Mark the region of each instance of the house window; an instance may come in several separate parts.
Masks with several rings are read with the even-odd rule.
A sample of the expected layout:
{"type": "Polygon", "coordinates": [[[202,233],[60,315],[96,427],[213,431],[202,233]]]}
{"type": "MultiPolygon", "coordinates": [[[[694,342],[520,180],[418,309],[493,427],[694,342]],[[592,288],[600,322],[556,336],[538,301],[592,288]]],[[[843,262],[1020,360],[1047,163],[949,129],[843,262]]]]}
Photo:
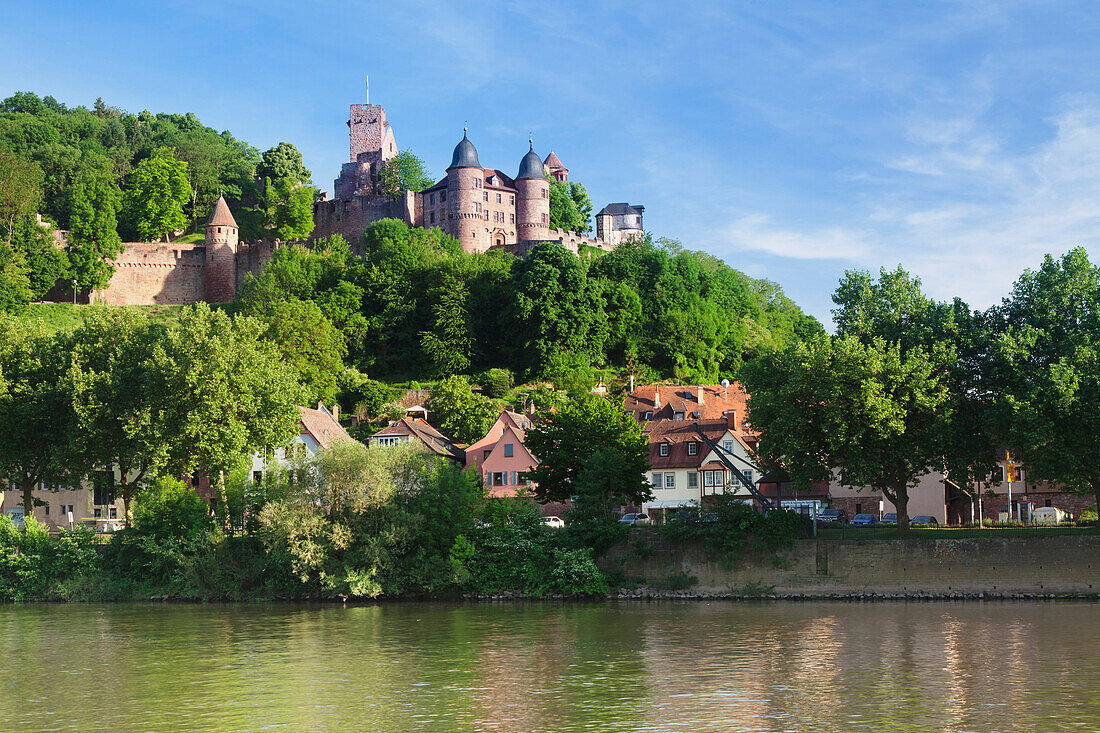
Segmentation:
{"type": "Polygon", "coordinates": [[[513,450],[514,452],[513,444],[504,444],[504,457],[513,457],[513,450]]]}
{"type": "Polygon", "coordinates": [[[432,193],[429,198],[429,203],[434,205],[435,203],[435,195],[436,194],[432,193]]]}
{"type": "Polygon", "coordinates": [[[663,474],[659,473],[653,473],[652,476],[651,483],[655,488],[660,489],[663,487],[663,474]]]}
{"type": "Polygon", "coordinates": [[[118,519],[117,512],[117,507],[113,506],[109,506],[109,519],[118,519]]]}
{"type": "Polygon", "coordinates": [[[479,214],[482,210],[481,203],[479,202],[475,202],[475,212],[479,214]]]}
{"type": "Polygon", "coordinates": [[[698,488],[698,474],[695,472],[689,472],[687,475],[687,483],[689,488],[698,488]]]}
{"type": "Polygon", "coordinates": [[[862,504],[857,502],[855,505],[855,514],[859,514],[863,513],[862,510],[862,504]]]}
{"type": "Polygon", "coordinates": [[[47,503],[44,507],[44,516],[48,517],[50,514],[50,507],[47,503]]]}
{"type": "Polygon", "coordinates": [[[105,505],[109,504],[113,501],[114,475],[113,470],[97,471],[93,478],[93,504],[100,505],[105,505]]]}
{"type": "Polygon", "coordinates": [[[498,486],[503,485],[504,479],[504,474],[501,472],[496,472],[492,474],[492,485],[498,486]]]}
{"type": "Polygon", "coordinates": [[[483,460],[487,459],[491,453],[491,449],[485,449],[487,450],[483,450],[483,460]]]}
{"type": "Polygon", "coordinates": [[[97,518],[97,519],[102,517],[102,509],[97,507],[93,509],[93,518],[97,518]]]}
{"type": "Polygon", "coordinates": [[[680,421],[684,420],[685,414],[684,412],[675,412],[674,415],[674,420],[676,420],[680,421]]]}
{"type": "Polygon", "coordinates": [[[191,483],[192,487],[198,487],[200,484],[200,476],[198,472],[194,472],[191,476],[191,483]]]}
{"type": "MultiPolygon", "coordinates": [[[[753,483],[753,472],[750,468],[742,471],[743,475],[744,475],[747,482],[751,484],[753,483]]],[[[861,512],[856,512],[859,513],[861,512]]]]}
{"type": "Polygon", "coordinates": [[[723,441],[723,447],[724,451],[728,453],[733,453],[733,441],[723,441]]]}
{"type": "Polygon", "coordinates": [[[715,470],[709,470],[704,472],[704,486],[707,487],[721,486],[721,477],[718,475],[722,472],[715,470]]]}
{"type": "Polygon", "coordinates": [[[665,489],[675,489],[675,473],[665,473],[665,489]]]}
{"type": "Polygon", "coordinates": [[[669,455],[669,446],[666,442],[659,445],[659,455],[664,457],[669,455]]]}
{"type": "Polygon", "coordinates": [[[648,421],[652,420],[653,416],[653,412],[651,411],[647,411],[644,418],[647,422],[648,421]]]}
{"type": "Polygon", "coordinates": [[[687,452],[689,456],[693,456],[697,455],[698,451],[698,443],[694,442],[689,442],[687,446],[687,452]]]}
{"type": "Polygon", "coordinates": [[[430,221],[431,223],[435,223],[435,213],[433,210],[430,215],[430,221]]]}
{"type": "Polygon", "coordinates": [[[502,203],[502,196],[500,193],[496,193],[495,198],[496,203],[502,203]]]}

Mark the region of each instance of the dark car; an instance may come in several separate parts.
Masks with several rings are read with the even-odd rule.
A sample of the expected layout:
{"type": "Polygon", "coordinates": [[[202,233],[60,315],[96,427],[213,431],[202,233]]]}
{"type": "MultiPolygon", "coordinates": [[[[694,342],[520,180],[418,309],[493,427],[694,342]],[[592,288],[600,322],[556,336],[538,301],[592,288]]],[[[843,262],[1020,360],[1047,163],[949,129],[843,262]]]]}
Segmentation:
{"type": "Polygon", "coordinates": [[[823,509],[818,515],[818,522],[828,522],[847,523],[849,519],[847,512],[840,509],[823,509]]]}
{"type": "Polygon", "coordinates": [[[897,514],[892,512],[884,514],[880,522],[882,524],[897,524],[897,514]]]}
{"type": "Polygon", "coordinates": [[[919,515],[914,517],[910,521],[910,525],[924,525],[935,526],[939,524],[936,518],[930,515],[919,515]]]}
{"type": "Polygon", "coordinates": [[[852,525],[873,525],[878,523],[873,514],[862,513],[860,514],[856,514],[852,519],[850,523],[852,525]]]}

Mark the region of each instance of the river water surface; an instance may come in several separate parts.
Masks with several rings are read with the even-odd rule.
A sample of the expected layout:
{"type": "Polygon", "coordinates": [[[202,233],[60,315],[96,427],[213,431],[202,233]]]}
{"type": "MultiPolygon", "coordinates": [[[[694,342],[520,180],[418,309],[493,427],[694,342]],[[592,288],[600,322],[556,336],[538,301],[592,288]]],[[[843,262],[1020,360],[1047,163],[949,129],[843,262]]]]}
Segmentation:
{"type": "Polygon", "coordinates": [[[1100,730],[1100,604],[1061,602],[793,603],[668,602],[467,604],[417,603],[360,606],[0,605],[0,730],[223,731],[281,730],[404,731],[993,731],[1100,730]]]}

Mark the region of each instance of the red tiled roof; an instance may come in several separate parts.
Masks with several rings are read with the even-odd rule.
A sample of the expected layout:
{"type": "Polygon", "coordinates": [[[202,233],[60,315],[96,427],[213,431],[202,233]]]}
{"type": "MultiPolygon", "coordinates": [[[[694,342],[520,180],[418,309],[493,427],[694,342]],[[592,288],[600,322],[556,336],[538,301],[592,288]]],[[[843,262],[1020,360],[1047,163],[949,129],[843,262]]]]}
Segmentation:
{"type": "Polygon", "coordinates": [[[432,452],[443,457],[462,462],[464,458],[464,451],[454,445],[451,440],[421,418],[413,418],[405,417],[378,431],[371,437],[394,435],[414,437],[432,452]]]}
{"type": "Polygon", "coordinates": [[[219,198],[214,207],[210,218],[207,224],[209,226],[225,226],[238,227],[223,196],[219,198]]]}
{"type": "Polygon", "coordinates": [[[564,169],[565,167],[553,151],[551,151],[544,161],[544,165],[553,170],[554,168],[564,169]]]}
{"type": "Polygon", "coordinates": [[[700,421],[660,421],[648,423],[644,430],[648,440],[650,452],[649,460],[651,468],[658,469],[698,467],[702,461],[711,451],[710,447],[704,443],[695,430],[696,424],[710,440],[719,441],[728,429],[724,420],[704,420],[700,421]],[[669,445],[669,455],[660,456],[660,447],[661,443],[669,445]],[[687,448],[690,443],[696,443],[696,455],[690,455],[687,448]]]}
{"type": "Polygon", "coordinates": [[[310,434],[322,448],[329,448],[336,442],[353,439],[327,409],[315,409],[299,406],[301,429],[310,434]]]}
{"type": "Polygon", "coordinates": [[[624,401],[624,409],[634,414],[639,421],[644,420],[645,413],[653,412],[652,420],[673,419],[676,413],[683,413],[686,420],[723,418],[730,409],[735,411],[738,429],[744,431],[743,422],[747,413],[746,404],[748,394],[738,382],[731,382],[726,390],[720,385],[648,385],[636,388],[624,401]],[[660,398],[660,406],[656,405],[658,393],[660,398]]]}

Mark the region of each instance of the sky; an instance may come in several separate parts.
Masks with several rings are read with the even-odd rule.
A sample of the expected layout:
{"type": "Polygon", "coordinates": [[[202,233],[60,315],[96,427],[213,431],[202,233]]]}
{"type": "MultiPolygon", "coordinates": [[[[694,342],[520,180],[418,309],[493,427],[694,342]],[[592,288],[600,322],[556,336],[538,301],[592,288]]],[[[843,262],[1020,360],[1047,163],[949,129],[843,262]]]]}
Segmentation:
{"type": "Polygon", "coordinates": [[[540,155],[553,150],[588,189],[597,210],[610,201],[643,204],[646,230],[716,256],[749,275],[774,280],[802,307],[831,327],[831,296],[845,271],[903,267],[921,278],[926,294],[941,300],[959,297],[978,309],[999,303],[1023,271],[1079,245],[1100,261],[1100,14],[1092,2],[1011,1],[822,2],[818,0],[695,2],[528,2],[524,0],[343,2],[166,0],[27,3],[0,0],[0,96],[23,90],[90,107],[97,98],[129,112],[195,112],[204,123],[264,149],[286,140],[300,148],[318,186],[330,190],[348,153],[348,104],[363,103],[369,74],[371,103],[384,105],[400,148],[413,151],[440,178],[465,124],[483,165],[514,174],[531,138],[540,155]]]}

